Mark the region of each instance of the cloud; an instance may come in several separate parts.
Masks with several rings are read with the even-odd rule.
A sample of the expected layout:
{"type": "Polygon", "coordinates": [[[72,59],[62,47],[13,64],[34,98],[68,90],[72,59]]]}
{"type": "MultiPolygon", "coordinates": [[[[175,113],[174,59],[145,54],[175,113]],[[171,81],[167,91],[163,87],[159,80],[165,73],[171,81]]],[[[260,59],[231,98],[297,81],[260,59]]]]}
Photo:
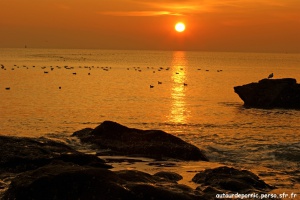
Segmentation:
{"type": "Polygon", "coordinates": [[[186,15],[197,12],[201,10],[201,5],[199,5],[200,0],[197,1],[197,3],[193,2],[196,0],[166,0],[160,1],[154,0],[155,1],[146,0],[119,0],[117,5],[112,4],[108,7],[106,3],[106,9],[102,9],[101,11],[97,12],[98,14],[116,16],[164,16],[162,15],[169,16],[179,16],[186,15]],[[123,5],[122,7],[119,5],[123,5]]]}
{"type": "Polygon", "coordinates": [[[292,8],[299,5],[298,0],[159,0],[119,0],[117,4],[113,6],[107,7],[108,9],[97,12],[98,14],[114,16],[185,16],[203,14],[211,13],[215,14],[222,13],[227,13],[233,15],[237,13],[244,15],[251,15],[254,13],[260,12],[263,13],[271,11],[277,11],[292,8]],[[119,5],[123,5],[122,7],[119,5]]]}
{"type": "Polygon", "coordinates": [[[178,16],[183,14],[167,11],[111,11],[109,12],[99,12],[97,13],[102,15],[119,16],[154,16],[169,15],[178,16]]]}

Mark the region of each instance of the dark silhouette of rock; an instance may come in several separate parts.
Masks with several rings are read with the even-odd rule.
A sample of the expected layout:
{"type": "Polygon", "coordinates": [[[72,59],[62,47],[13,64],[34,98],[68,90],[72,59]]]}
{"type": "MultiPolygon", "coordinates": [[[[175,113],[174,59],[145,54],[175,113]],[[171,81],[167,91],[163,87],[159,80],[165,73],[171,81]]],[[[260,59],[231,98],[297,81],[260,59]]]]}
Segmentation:
{"type": "Polygon", "coordinates": [[[160,171],[162,172],[158,172],[153,175],[160,178],[162,178],[172,181],[178,181],[184,178],[181,175],[174,172],[172,172],[160,171]]]}
{"type": "MultiPolygon", "coordinates": [[[[11,181],[4,181],[0,180],[0,188],[4,194],[1,194],[0,198],[6,200],[24,200],[41,199],[45,200],[60,199],[75,199],[88,200],[92,199],[111,200],[142,200],[146,199],[153,200],[169,199],[180,200],[196,200],[200,199],[205,200],[215,199],[217,193],[231,192],[236,192],[245,193],[261,191],[266,192],[273,188],[266,184],[255,175],[248,171],[235,169],[227,167],[222,167],[214,169],[206,170],[197,174],[193,179],[194,182],[202,184],[196,190],[176,182],[182,179],[181,175],[171,172],[159,172],[153,175],[141,171],[133,170],[109,171],[109,166],[96,156],[83,154],[76,151],[64,144],[53,141],[43,138],[22,138],[16,137],[0,136],[0,148],[1,152],[0,161],[0,173],[1,177],[9,176],[11,181]]],[[[117,131],[118,137],[123,137],[121,133],[129,128],[121,126],[114,126],[117,131]]],[[[82,132],[91,134],[91,130],[87,129],[82,132]]],[[[115,133],[109,131],[104,134],[115,133]]]]}
{"type": "Polygon", "coordinates": [[[196,194],[192,194],[191,195],[189,191],[182,190],[181,188],[177,187],[167,188],[162,186],[166,186],[164,185],[155,185],[140,183],[139,184],[135,183],[133,184],[128,184],[127,187],[141,200],[166,200],[164,199],[173,200],[197,200],[201,199],[202,200],[207,200],[211,198],[205,198],[203,194],[197,191],[193,192],[196,194]]]}
{"type": "Polygon", "coordinates": [[[234,87],[234,90],[244,102],[244,107],[268,108],[283,108],[296,109],[300,109],[300,84],[297,84],[295,79],[291,78],[285,78],[283,79],[263,79],[256,83],[252,83],[240,86],[234,87]]]}
{"type": "Polygon", "coordinates": [[[93,155],[87,155],[76,151],[67,145],[43,138],[35,139],[32,138],[0,136],[0,148],[1,152],[0,161],[0,172],[21,172],[34,169],[48,164],[54,161],[59,161],[82,165],[96,166],[106,168],[110,168],[112,167],[104,163],[104,161],[93,155]]]}
{"type": "Polygon", "coordinates": [[[53,164],[53,163],[34,170],[26,172],[13,179],[9,188],[5,193],[3,197],[4,200],[13,199],[20,199],[24,200],[39,199],[47,200],[58,199],[75,199],[88,200],[92,199],[111,200],[117,200],[122,199],[127,200],[142,200],[147,199],[152,200],[171,199],[178,200],[176,199],[188,200],[205,199],[202,193],[187,186],[183,187],[182,185],[173,182],[161,181],[156,177],[146,173],[137,171],[124,170],[119,172],[113,172],[106,169],[66,164],[53,164]]]}
{"type": "Polygon", "coordinates": [[[124,187],[125,181],[121,179],[114,173],[105,169],[63,164],[63,165],[50,164],[39,168],[35,170],[26,172],[13,179],[9,188],[5,193],[3,199],[29,200],[36,199],[44,200],[61,199],[79,199],[83,200],[98,199],[135,199],[132,193],[124,187]]]}
{"type": "MultiPolygon", "coordinates": [[[[274,188],[263,181],[257,176],[251,172],[246,170],[237,170],[237,169],[224,166],[225,167],[220,167],[213,169],[208,169],[203,171],[196,174],[192,180],[193,182],[198,183],[203,185],[201,186],[209,186],[208,188],[218,191],[218,190],[225,191],[244,193],[258,191],[269,191],[274,188]]],[[[209,190],[205,191],[209,193],[209,190]]]]}
{"type": "Polygon", "coordinates": [[[149,183],[155,183],[160,179],[157,179],[151,175],[147,173],[135,170],[123,170],[115,172],[119,177],[129,182],[149,183]]]}
{"type": "Polygon", "coordinates": [[[170,158],[184,160],[201,160],[208,161],[207,157],[202,153],[200,149],[172,135],[160,130],[141,130],[133,128],[129,128],[125,126],[119,124],[115,122],[105,121],[94,129],[84,129],[80,131],[75,132],[72,136],[77,136],[83,142],[97,145],[98,149],[107,149],[111,150],[101,154],[102,155],[115,155],[138,156],[151,157],[149,158],[161,159],[170,158]]]}

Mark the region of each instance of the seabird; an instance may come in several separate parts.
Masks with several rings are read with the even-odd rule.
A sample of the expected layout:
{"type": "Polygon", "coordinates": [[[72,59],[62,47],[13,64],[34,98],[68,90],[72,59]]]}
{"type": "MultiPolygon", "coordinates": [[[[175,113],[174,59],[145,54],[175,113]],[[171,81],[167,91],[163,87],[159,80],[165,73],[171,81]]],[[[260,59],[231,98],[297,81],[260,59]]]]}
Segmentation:
{"type": "Polygon", "coordinates": [[[155,86],[151,85],[150,84],[150,88],[153,88],[155,86]]]}
{"type": "Polygon", "coordinates": [[[272,78],[274,76],[272,72],[268,77],[268,79],[272,78]]]}

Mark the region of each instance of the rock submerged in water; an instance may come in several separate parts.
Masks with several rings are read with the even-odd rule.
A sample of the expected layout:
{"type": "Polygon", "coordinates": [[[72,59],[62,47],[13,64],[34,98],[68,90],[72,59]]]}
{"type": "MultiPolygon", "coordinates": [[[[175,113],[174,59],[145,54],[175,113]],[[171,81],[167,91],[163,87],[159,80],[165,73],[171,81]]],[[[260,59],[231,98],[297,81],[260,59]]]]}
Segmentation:
{"type": "Polygon", "coordinates": [[[292,78],[284,78],[282,79],[263,79],[256,83],[252,83],[240,86],[234,87],[234,90],[244,102],[244,107],[267,108],[281,108],[296,109],[300,109],[300,84],[297,84],[296,80],[292,78]]]}
{"type": "Polygon", "coordinates": [[[83,142],[97,145],[98,149],[109,149],[110,151],[104,153],[107,155],[114,155],[137,156],[148,157],[156,159],[165,159],[169,158],[183,160],[192,160],[197,161],[199,160],[208,161],[207,157],[202,153],[202,151],[195,146],[188,143],[172,135],[160,130],[142,130],[133,128],[129,128],[115,122],[109,121],[105,121],[94,129],[84,129],[76,132],[72,135],[79,138],[83,142]]]}

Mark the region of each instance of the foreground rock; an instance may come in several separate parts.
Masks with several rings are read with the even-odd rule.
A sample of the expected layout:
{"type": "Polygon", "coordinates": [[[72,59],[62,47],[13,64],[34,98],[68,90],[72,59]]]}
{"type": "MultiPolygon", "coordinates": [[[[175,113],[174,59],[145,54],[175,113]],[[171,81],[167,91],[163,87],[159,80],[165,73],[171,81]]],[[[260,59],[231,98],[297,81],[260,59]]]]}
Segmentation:
{"type": "Polygon", "coordinates": [[[112,167],[105,164],[104,161],[93,155],[88,155],[78,152],[64,144],[42,138],[35,139],[28,138],[0,136],[0,148],[1,152],[0,163],[0,179],[5,178],[0,183],[0,189],[6,193],[0,195],[1,199],[31,200],[34,199],[79,199],[83,200],[98,199],[108,199],[112,200],[116,199],[181,199],[186,200],[202,198],[202,193],[177,183],[181,176],[174,173],[162,172],[155,175],[151,175],[143,172],[126,170],[114,172],[107,169],[112,167]],[[10,177],[8,181],[6,177],[10,177]]]}
{"type": "Polygon", "coordinates": [[[265,79],[261,80],[257,83],[252,83],[241,86],[234,87],[234,90],[244,102],[245,107],[268,108],[285,108],[300,109],[300,84],[297,84],[295,79],[289,78],[285,78],[283,79],[265,79]]]}
{"type": "Polygon", "coordinates": [[[66,145],[61,143],[55,142],[51,140],[43,138],[36,139],[28,138],[12,137],[4,136],[0,136],[0,149],[1,153],[0,160],[0,173],[7,172],[15,173],[20,172],[36,169],[42,166],[44,166],[52,162],[64,162],[71,163],[79,165],[83,165],[96,166],[106,168],[112,168],[105,164],[104,161],[93,155],[88,155],[78,152],[66,145]]]}
{"type": "Polygon", "coordinates": [[[158,159],[163,159],[170,158],[184,160],[201,160],[208,161],[207,157],[202,153],[200,149],[190,144],[185,142],[179,138],[165,132],[158,130],[141,130],[133,128],[129,128],[125,126],[119,124],[115,122],[108,121],[104,121],[103,123],[94,129],[84,129],[80,131],[75,132],[72,136],[77,136],[83,142],[87,143],[94,144],[100,149],[107,149],[111,150],[101,154],[104,155],[115,155],[138,156],[148,157],[158,159]]]}
{"type": "Polygon", "coordinates": [[[266,193],[273,188],[265,183],[252,173],[244,170],[240,171],[232,168],[224,167],[206,170],[197,174],[193,179],[196,183],[203,184],[196,189],[193,189],[185,185],[179,184],[174,180],[180,179],[180,175],[173,173],[169,174],[164,172],[154,175],[134,170],[125,170],[113,172],[107,169],[67,164],[52,163],[37,169],[22,173],[14,179],[2,199],[6,200],[11,199],[21,200],[41,199],[45,200],[49,199],[79,199],[83,200],[98,199],[104,200],[108,199],[113,200],[121,199],[136,200],[142,200],[146,199],[153,200],[161,200],[165,199],[176,200],[207,200],[216,199],[217,195],[224,194],[253,194],[266,193]]]}
{"type": "Polygon", "coordinates": [[[207,193],[211,192],[215,195],[217,190],[220,193],[229,193],[235,192],[242,193],[247,194],[245,193],[260,192],[266,192],[275,188],[267,184],[263,181],[257,176],[251,172],[246,170],[239,170],[234,168],[226,167],[220,167],[213,169],[208,169],[204,171],[197,173],[192,180],[192,181],[201,185],[207,187],[204,191],[207,193]]]}
{"type": "Polygon", "coordinates": [[[194,177],[193,181],[201,184],[196,190],[184,185],[176,183],[183,178],[178,173],[164,171],[151,175],[147,173],[134,170],[110,171],[108,166],[102,160],[95,156],[82,154],[63,144],[46,139],[38,138],[40,139],[23,138],[0,136],[0,146],[1,150],[0,165],[0,177],[3,178],[7,173],[12,178],[8,181],[0,180],[0,189],[6,193],[0,194],[0,198],[6,200],[30,200],[35,199],[39,200],[66,199],[75,199],[88,200],[92,199],[111,200],[117,200],[122,199],[127,200],[159,200],[163,199],[184,200],[206,200],[215,199],[217,193],[247,192],[268,191],[272,187],[259,180],[257,176],[247,171],[240,171],[226,167],[207,170],[198,174],[194,177]]]}
{"type": "Polygon", "coordinates": [[[78,199],[85,200],[98,199],[104,200],[108,199],[113,200],[122,199],[127,200],[140,200],[147,199],[151,200],[168,199],[180,200],[207,199],[203,193],[170,181],[153,176],[143,172],[126,170],[117,172],[113,172],[105,169],[84,166],[70,165],[51,164],[35,170],[23,173],[14,179],[3,197],[4,200],[13,199],[20,199],[24,200],[41,199],[45,200],[49,199],[78,199]]]}

